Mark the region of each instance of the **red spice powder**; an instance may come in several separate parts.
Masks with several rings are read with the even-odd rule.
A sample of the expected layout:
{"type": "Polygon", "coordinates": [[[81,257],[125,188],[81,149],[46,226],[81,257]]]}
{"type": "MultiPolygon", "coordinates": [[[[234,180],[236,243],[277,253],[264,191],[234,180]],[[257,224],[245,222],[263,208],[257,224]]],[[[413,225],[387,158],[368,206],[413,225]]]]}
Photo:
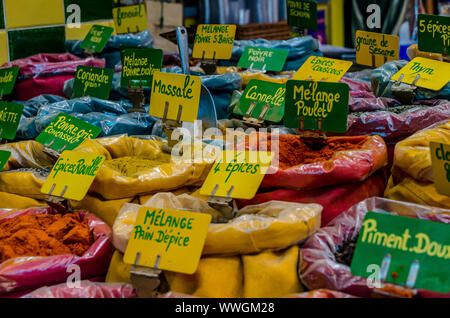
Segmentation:
{"type": "Polygon", "coordinates": [[[64,215],[56,214],[31,214],[23,215],[10,219],[0,220],[0,263],[12,258],[26,256],[49,256],[71,254],[81,256],[87,251],[94,241],[93,236],[89,229],[87,221],[83,219],[79,212],[64,215]]]}

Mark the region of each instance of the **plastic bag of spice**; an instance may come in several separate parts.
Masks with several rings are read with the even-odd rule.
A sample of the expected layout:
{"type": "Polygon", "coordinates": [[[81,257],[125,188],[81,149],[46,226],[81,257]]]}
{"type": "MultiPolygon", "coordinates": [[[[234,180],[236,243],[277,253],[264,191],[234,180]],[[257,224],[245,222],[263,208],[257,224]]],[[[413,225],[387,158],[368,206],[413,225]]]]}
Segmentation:
{"type": "Polygon", "coordinates": [[[66,282],[58,285],[42,287],[32,292],[21,297],[22,298],[136,298],[137,296],[136,291],[132,285],[120,283],[104,283],[85,281],[79,281],[80,285],[77,287],[68,287],[66,282]]]}
{"type": "Polygon", "coordinates": [[[317,189],[326,186],[357,182],[361,182],[381,168],[387,165],[387,153],[386,146],[382,138],[377,136],[333,137],[327,138],[324,146],[319,150],[315,150],[305,143],[299,135],[275,135],[264,133],[253,133],[243,141],[246,145],[239,144],[237,148],[244,147],[249,150],[270,150],[276,153],[270,168],[270,173],[266,174],[260,188],[289,188],[305,190],[317,189]]]}
{"type": "Polygon", "coordinates": [[[110,240],[111,230],[106,224],[90,213],[82,212],[75,212],[62,215],[49,207],[21,210],[0,210],[0,294],[4,294],[35,289],[44,286],[65,282],[74,271],[71,267],[77,266],[82,280],[103,275],[106,271],[112,256],[113,248],[110,240]]]}
{"type": "MultiPolygon", "coordinates": [[[[355,241],[366,213],[372,211],[422,219],[450,224],[450,210],[431,207],[374,197],[365,200],[355,205],[337,217],[326,227],[322,228],[310,237],[302,247],[300,253],[300,264],[299,273],[301,280],[306,287],[311,290],[324,288],[339,291],[361,297],[371,297],[374,290],[368,287],[366,278],[353,276],[350,271],[350,265],[353,253],[355,241]]],[[[417,296],[424,297],[426,293],[419,291],[417,296]]]]}
{"type": "Polygon", "coordinates": [[[92,58],[81,59],[73,55],[67,53],[65,54],[39,54],[26,58],[5,63],[2,67],[20,66],[18,77],[11,98],[20,101],[26,101],[34,97],[45,94],[52,94],[64,97],[63,90],[64,82],[74,77],[76,70],[79,65],[102,67],[106,66],[104,60],[92,58]]]}

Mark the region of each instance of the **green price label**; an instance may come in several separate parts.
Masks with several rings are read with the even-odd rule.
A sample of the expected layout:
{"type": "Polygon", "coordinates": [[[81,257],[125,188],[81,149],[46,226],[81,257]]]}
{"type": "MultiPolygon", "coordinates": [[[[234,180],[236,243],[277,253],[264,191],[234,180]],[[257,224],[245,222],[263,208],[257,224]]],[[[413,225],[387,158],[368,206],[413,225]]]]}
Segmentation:
{"type": "Polygon", "coordinates": [[[382,263],[387,269],[386,282],[410,287],[419,288],[442,293],[450,293],[450,225],[441,223],[375,212],[368,212],[362,224],[351,265],[351,274],[363,277],[373,276],[375,270],[380,274],[382,263]]]}
{"type": "Polygon", "coordinates": [[[0,171],[2,171],[2,170],[8,161],[11,155],[11,152],[2,150],[0,150],[0,171]]]}
{"type": "Polygon", "coordinates": [[[89,138],[92,139],[97,137],[101,132],[101,128],[94,126],[72,116],[62,113],[61,113],[40,133],[36,139],[40,143],[56,151],[61,152],[64,150],[73,150],[85,140],[89,138]]]}
{"type": "Polygon", "coordinates": [[[100,25],[93,25],[85,38],[81,44],[81,49],[88,51],[91,51],[99,53],[103,50],[108,40],[114,31],[114,28],[100,25]]]}
{"type": "Polygon", "coordinates": [[[326,82],[304,81],[289,80],[286,85],[286,95],[284,125],[290,128],[299,128],[303,130],[317,130],[329,132],[342,133],[346,132],[347,128],[349,93],[349,86],[344,83],[332,83],[326,82]]]}
{"type": "Polygon", "coordinates": [[[132,49],[125,49],[121,50],[122,71],[121,78],[121,87],[133,87],[138,86],[147,87],[151,87],[154,73],[162,70],[163,51],[159,49],[143,48],[134,48],[132,49]]]}
{"type": "Polygon", "coordinates": [[[277,123],[281,121],[284,115],[285,103],[285,98],[286,88],[284,84],[274,83],[254,79],[250,81],[233,111],[234,114],[241,116],[246,116],[254,118],[258,118],[262,115],[263,120],[277,123]]]}
{"type": "Polygon", "coordinates": [[[418,50],[425,52],[429,52],[442,54],[449,55],[450,45],[450,17],[446,16],[419,14],[418,17],[418,50]]]}
{"type": "Polygon", "coordinates": [[[107,100],[109,97],[113,79],[114,71],[111,69],[86,66],[81,65],[77,67],[73,89],[73,98],[85,96],[89,96],[94,97],[101,99],[107,100]]]}
{"type": "Polygon", "coordinates": [[[282,71],[283,68],[289,53],[289,50],[281,49],[273,49],[258,47],[246,47],[243,54],[242,54],[237,67],[245,68],[249,68],[259,70],[275,71],[277,72],[282,71]]]}
{"type": "Polygon", "coordinates": [[[292,27],[296,27],[302,29],[317,30],[318,26],[317,17],[317,2],[309,0],[286,0],[288,21],[288,25],[292,27]]]}
{"type": "Polygon", "coordinates": [[[22,114],[24,107],[22,104],[18,104],[14,103],[0,101],[0,138],[4,139],[13,140],[15,139],[16,133],[22,114]]]}
{"type": "Polygon", "coordinates": [[[0,69],[0,96],[7,95],[11,93],[13,91],[19,70],[19,66],[15,66],[13,67],[0,69]]]}

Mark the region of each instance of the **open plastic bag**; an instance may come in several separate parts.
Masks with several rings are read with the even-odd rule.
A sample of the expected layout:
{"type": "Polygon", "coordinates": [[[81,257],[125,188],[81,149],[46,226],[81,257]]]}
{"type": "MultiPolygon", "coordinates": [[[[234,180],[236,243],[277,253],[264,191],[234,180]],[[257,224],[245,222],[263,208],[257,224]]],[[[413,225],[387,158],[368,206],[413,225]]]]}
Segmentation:
{"type": "MultiPolygon", "coordinates": [[[[89,228],[94,236],[94,242],[82,257],[71,255],[61,255],[45,257],[23,257],[10,259],[0,264],[0,295],[8,293],[34,289],[44,286],[65,282],[72,273],[65,271],[69,265],[78,265],[80,268],[81,279],[86,279],[103,275],[107,269],[113,253],[113,247],[110,240],[111,230],[106,224],[92,214],[88,213],[82,212],[82,216],[88,220],[89,228]]],[[[42,207],[23,210],[0,210],[0,219],[8,219],[27,214],[49,214],[58,213],[50,207],[42,207]]]]}
{"type": "MultiPolygon", "coordinates": [[[[355,205],[348,210],[337,217],[326,227],[322,228],[310,237],[301,249],[300,256],[300,264],[299,275],[304,285],[311,290],[324,288],[339,291],[361,297],[371,297],[373,289],[368,287],[366,278],[351,275],[349,266],[337,262],[335,257],[336,247],[342,244],[344,240],[355,237],[359,232],[361,225],[366,213],[370,211],[385,213],[428,220],[450,224],[450,210],[446,210],[437,208],[373,197],[365,200],[355,205]]],[[[423,295],[420,291],[418,295],[423,295]]]]}

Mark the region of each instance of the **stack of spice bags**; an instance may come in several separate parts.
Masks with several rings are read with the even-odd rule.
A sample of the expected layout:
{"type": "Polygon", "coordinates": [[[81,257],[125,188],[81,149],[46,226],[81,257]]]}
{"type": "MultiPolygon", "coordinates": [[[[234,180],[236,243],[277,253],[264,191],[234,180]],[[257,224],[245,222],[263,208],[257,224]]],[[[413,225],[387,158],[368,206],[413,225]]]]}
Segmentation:
{"type": "MultiPolygon", "coordinates": [[[[105,156],[105,160],[89,190],[88,195],[81,201],[70,201],[72,208],[85,209],[95,214],[111,226],[122,205],[133,201],[140,202],[141,196],[161,191],[170,191],[192,186],[200,186],[206,177],[215,159],[215,153],[210,146],[200,150],[200,156],[193,149],[193,156],[184,158],[177,162],[171,162],[171,155],[163,152],[161,142],[154,140],[146,140],[123,135],[119,136],[85,140],[75,151],[91,153],[105,156]]],[[[55,158],[46,153],[44,146],[34,141],[24,141],[0,146],[0,150],[9,150],[12,154],[0,176],[0,196],[10,200],[0,202],[0,207],[11,208],[22,208],[43,205],[42,201],[45,197],[40,190],[50,170],[55,162],[55,158]]]]}
{"type": "MultiPolygon", "coordinates": [[[[143,206],[165,209],[183,209],[212,215],[212,221],[208,231],[200,262],[196,272],[190,275],[164,271],[164,275],[169,287],[170,291],[200,297],[248,297],[252,298],[271,297],[280,297],[301,292],[303,289],[297,276],[299,244],[320,228],[321,206],[316,204],[302,204],[274,201],[244,208],[231,215],[213,209],[202,199],[186,194],[176,196],[171,193],[158,193],[149,199],[143,206]]],[[[116,250],[107,275],[107,282],[130,282],[130,266],[122,262],[129,238],[132,234],[137,214],[141,206],[133,204],[124,204],[113,227],[113,240],[116,250]]]]}
{"type": "Polygon", "coordinates": [[[434,142],[446,144],[450,144],[450,121],[445,121],[418,132],[396,145],[394,157],[394,164],[392,168],[392,174],[385,192],[385,197],[390,199],[404,201],[450,209],[450,198],[437,192],[434,182],[431,163],[430,142],[434,142]]]}
{"type": "Polygon", "coordinates": [[[387,155],[386,146],[382,138],[378,136],[340,137],[333,137],[327,138],[324,147],[319,150],[313,150],[299,135],[275,135],[260,133],[258,138],[251,137],[247,140],[259,140],[259,146],[255,145],[251,142],[245,141],[245,149],[254,150],[272,150],[277,154],[271,164],[279,164],[272,172],[266,174],[261,185],[262,190],[252,200],[238,200],[239,207],[257,204],[273,200],[304,203],[317,203],[323,206],[322,217],[322,225],[325,225],[340,213],[344,211],[356,203],[373,196],[381,196],[386,186],[386,171],[382,168],[387,165],[387,155]]]}

